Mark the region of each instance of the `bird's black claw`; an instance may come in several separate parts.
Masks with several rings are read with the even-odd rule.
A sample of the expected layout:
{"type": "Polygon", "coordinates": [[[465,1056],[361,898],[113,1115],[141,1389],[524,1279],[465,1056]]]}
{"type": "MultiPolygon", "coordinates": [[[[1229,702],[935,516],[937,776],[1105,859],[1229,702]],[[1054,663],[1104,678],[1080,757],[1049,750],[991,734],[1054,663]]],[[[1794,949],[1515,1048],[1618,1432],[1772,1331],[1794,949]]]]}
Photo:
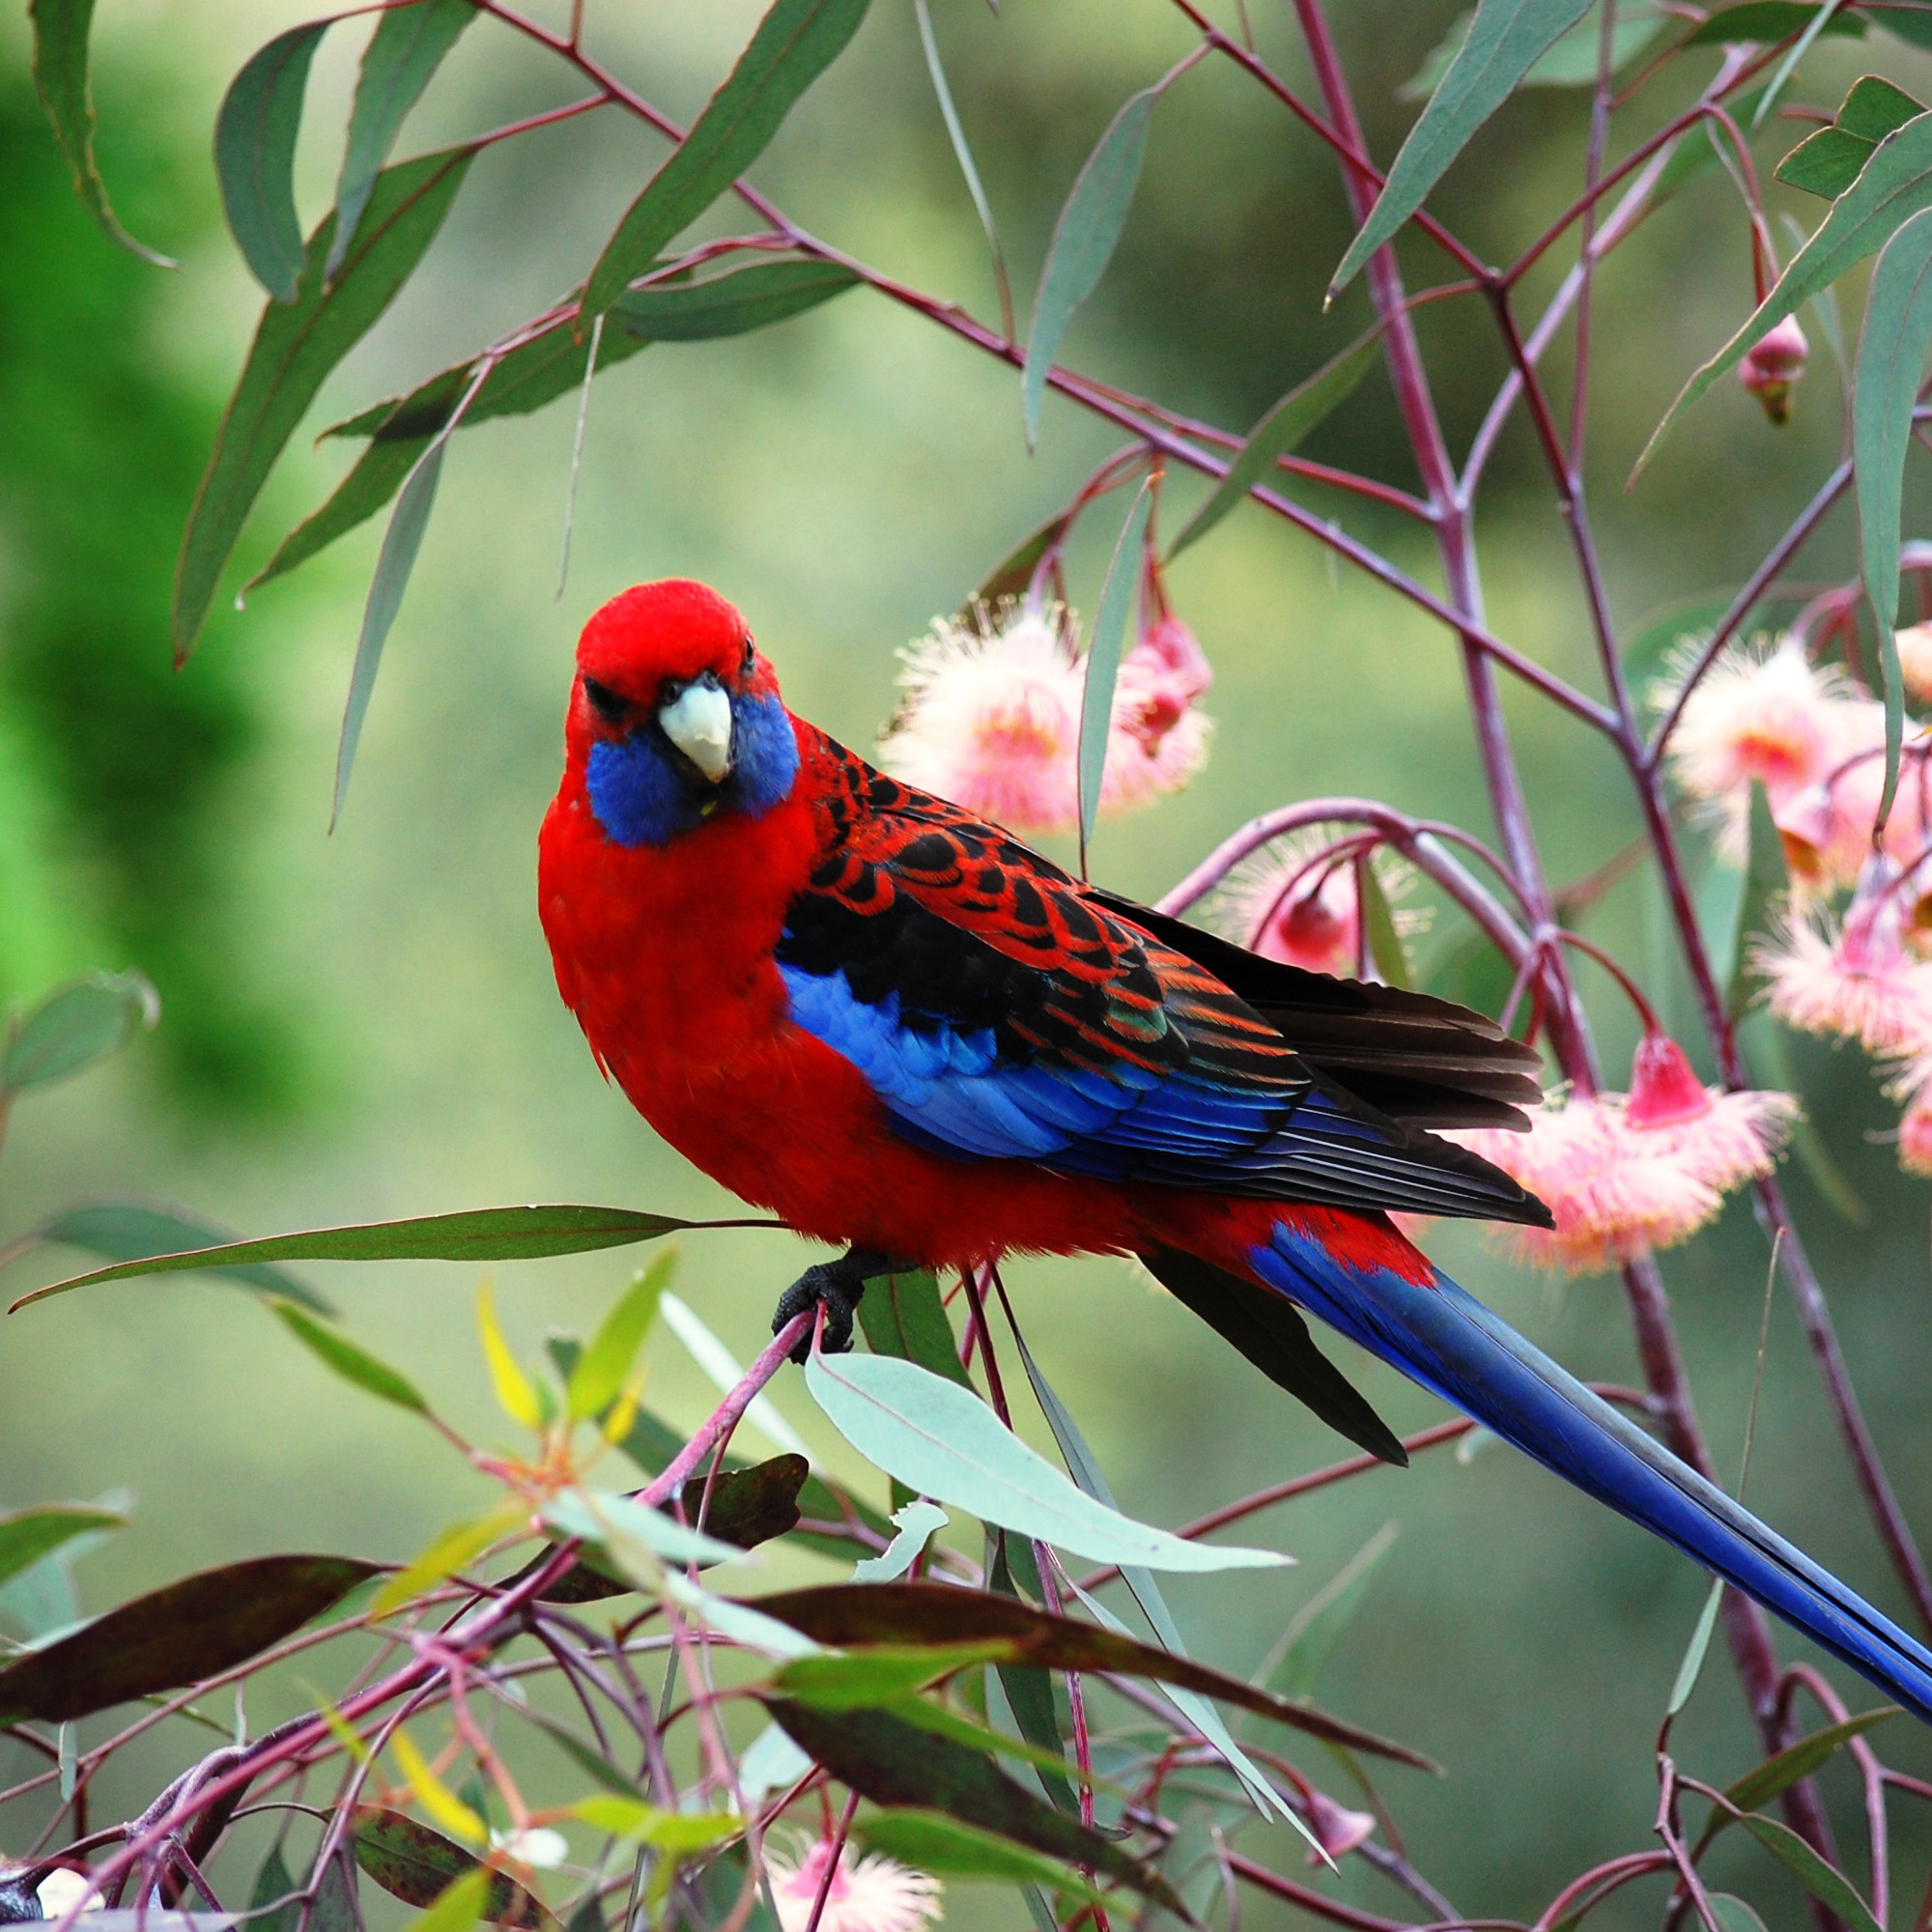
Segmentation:
{"type": "MultiPolygon", "coordinates": [[[[806,1270],[780,1298],[771,1326],[775,1335],[799,1315],[823,1307],[825,1318],[819,1344],[824,1352],[837,1353],[850,1350],[857,1306],[871,1276],[892,1271],[895,1264],[881,1255],[856,1249],[835,1261],[817,1264],[806,1270]]],[[[790,1359],[803,1366],[810,1354],[814,1336],[809,1331],[790,1351],[790,1359]]]]}

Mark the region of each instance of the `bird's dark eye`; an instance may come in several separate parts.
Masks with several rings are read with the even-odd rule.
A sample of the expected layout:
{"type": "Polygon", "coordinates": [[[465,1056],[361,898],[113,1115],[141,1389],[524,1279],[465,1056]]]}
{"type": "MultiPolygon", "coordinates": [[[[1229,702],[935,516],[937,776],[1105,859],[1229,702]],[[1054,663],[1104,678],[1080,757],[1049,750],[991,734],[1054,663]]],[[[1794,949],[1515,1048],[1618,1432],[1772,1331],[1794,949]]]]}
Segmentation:
{"type": "Polygon", "coordinates": [[[585,696],[593,709],[607,724],[616,724],[622,723],[630,708],[628,700],[607,686],[585,676],[582,681],[585,696]]]}
{"type": "Polygon", "coordinates": [[[741,677],[749,677],[753,669],[755,655],[755,645],[753,638],[747,637],[744,643],[744,649],[741,667],[741,677]]]}

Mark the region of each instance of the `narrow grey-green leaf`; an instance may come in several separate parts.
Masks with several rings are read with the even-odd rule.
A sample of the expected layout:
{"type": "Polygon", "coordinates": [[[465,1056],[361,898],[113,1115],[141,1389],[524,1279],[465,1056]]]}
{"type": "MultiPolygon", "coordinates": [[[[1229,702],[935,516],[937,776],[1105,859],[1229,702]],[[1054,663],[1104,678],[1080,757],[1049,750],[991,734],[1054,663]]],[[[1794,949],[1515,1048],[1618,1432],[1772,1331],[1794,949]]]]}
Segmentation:
{"type": "Polygon", "coordinates": [[[1724,1584],[1714,1577],[1681,1663],[1666,1704],[1666,1715],[1675,1718],[1687,1704],[1699,1677],[1714,1629],[1724,1584]]]}
{"type": "Polygon", "coordinates": [[[1012,340],[1015,331],[1014,313],[1008,271],[992,211],[974,160],[946,75],[931,23],[927,0],[915,0],[915,14],[928,72],[949,136],[987,241],[1006,339],[1012,340]]]}
{"type": "Polygon", "coordinates": [[[236,1264],[308,1260],[351,1261],[427,1260],[480,1262],[545,1258],[640,1243],[681,1230],[714,1226],[775,1225],[762,1222],[697,1222],[612,1208],[559,1205],[485,1208],[412,1219],[321,1229],[131,1260],[43,1288],[12,1304],[14,1309],[80,1287],[149,1274],[192,1271],[236,1264]]]}
{"type": "Polygon", "coordinates": [[[33,33],[33,72],[36,89],[60,150],[69,166],[76,192],[96,224],[114,243],[161,268],[176,268],[177,262],[136,241],[122,227],[110,207],[92,149],[96,122],[89,78],[89,47],[94,0],[29,0],[28,10],[33,33]]]}
{"type": "Polygon", "coordinates": [[[1801,61],[1832,20],[1841,13],[1850,11],[1841,0],[1826,0],[1826,4],[1819,8],[1779,61],[1765,88],[1750,124],[1752,130],[1760,127],[1801,61]]]}
{"type": "Polygon", "coordinates": [[[332,238],[334,215],[327,216],[308,242],[300,284],[294,303],[270,302],[262,317],[190,515],[177,575],[172,620],[177,658],[185,659],[198,635],[241,529],[271,468],[327,375],[382,314],[418,264],[448,212],[476,151],[460,147],[400,162],[381,175],[355,240],[336,278],[325,287],[322,270],[332,238]]]}
{"type": "Polygon", "coordinates": [[[1807,1892],[1855,1932],[1884,1932],[1874,1916],[1848,1879],[1828,1862],[1803,1838],[1783,1824],[1757,1813],[1748,1813],[1740,1821],[1764,1847],[1782,1862],[1807,1892]]]}
{"type": "Polygon", "coordinates": [[[0,1584],[14,1577],[78,1536],[119,1528],[129,1520],[126,1512],[90,1504],[42,1505],[0,1514],[0,1584]]]}
{"type": "MultiPolygon", "coordinates": [[[[804,312],[857,285],[858,277],[838,263],[782,261],[761,264],[703,281],[630,292],[617,302],[598,342],[597,368],[600,374],[657,341],[714,340],[753,330],[804,312]]],[[[478,363],[473,359],[443,370],[405,396],[389,399],[326,430],[325,436],[369,436],[371,444],[322,508],[293,530],[249,584],[251,589],[295,569],[388,503],[470,384],[478,363]]],[[[493,417],[532,412],[581,385],[590,346],[576,335],[575,311],[570,309],[496,362],[457,427],[466,429],[493,417]]]]}
{"type": "MultiPolygon", "coordinates": [[[[1601,59],[1601,0],[1594,0],[1587,14],[1555,41],[1523,76],[1520,86],[1577,87],[1595,83],[1601,59]]],[[[1669,17],[1661,7],[1626,0],[1618,8],[1612,30],[1610,71],[1615,73],[1660,34],[1669,17]]],[[[1424,101],[1435,91],[1466,38],[1473,12],[1464,12],[1457,19],[1415,74],[1396,90],[1398,99],[1424,101]]]]}
{"type": "Polygon", "coordinates": [[[50,1083],[76,1071],[124,1046],[137,1023],[152,1030],[159,1018],[159,997],[142,975],[94,973],[60,987],[32,1009],[8,1036],[0,1052],[0,1095],[15,1094],[50,1083]]]}
{"type": "Polygon", "coordinates": [[[252,1885],[247,1922],[254,1932],[297,1932],[303,1905],[293,1876],[285,1861],[280,1842],[274,1842],[264,1858],[252,1885]]]}
{"type": "Polygon", "coordinates": [[[295,301],[303,268],[303,242],[294,197],[293,167],[308,72],[315,51],[332,17],[296,25],[270,41],[239,70],[223,99],[215,122],[214,156],[227,219],[245,262],[269,295],[282,304],[295,301]]]}
{"type": "Polygon", "coordinates": [[[387,637],[395,619],[426,530],[447,444],[447,430],[429,445],[403,485],[372,576],[355,653],[339,741],[329,828],[331,832],[339,820],[364,720],[387,637]]]}
{"type": "Polygon", "coordinates": [[[1133,1562],[1159,1569],[1195,1572],[1282,1565],[1291,1560],[1275,1551],[1191,1543],[1097,1504],[1009,1431],[975,1394],[897,1357],[871,1355],[825,1356],[815,1352],[807,1364],[808,1387],[833,1423],[860,1454],[917,1492],[1023,1535],[1039,1538],[1102,1563],[1133,1562]]]}
{"type": "Polygon", "coordinates": [[[1283,1697],[1298,1701],[1312,1696],[1330,1655],[1360,1609],[1399,1533],[1399,1525],[1391,1521],[1378,1530],[1297,1613],[1284,1633],[1276,1654],[1264,1663],[1257,1681],[1283,1697]]]}
{"type": "Polygon", "coordinates": [[[336,192],[336,229],[325,269],[325,276],[332,279],[355,235],[380,169],[390,153],[403,123],[447,53],[477,13],[473,0],[412,0],[383,11],[361,62],[336,192]]]}
{"type": "Polygon", "coordinates": [[[1901,226],[1881,253],[1871,280],[1855,371],[1853,398],[1853,451],[1864,585],[1878,631],[1885,709],[1886,771],[1878,821],[1889,813],[1897,782],[1902,741],[1903,691],[1894,635],[1898,610],[1903,470],[1926,348],[1932,345],[1932,209],[1925,209],[1901,226]]]}
{"type": "Polygon", "coordinates": [[[614,304],[629,283],[644,271],[668,242],[699,216],[762,152],[795,102],[851,41],[866,14],[869,0],[775,0],[736,64],[679,144],[625,213],[592,271],[583,302],[584,321],[614,304]]]}
{"type": "Polygon", "coordinates": [[[1420,207],[1430,191],[1464,147],[1560,36],[1579,21],[1592,0],[1480,0],[1467,36],[1399,153],[1378,199],[1330,281],[1330,300],[1345,288],[1371,257],[1420,207]]]}
{"type": "Polygon", "coordinates": [[[1138,491],[1115,547],[1103,583],[1086,661],[1078,739],[1077,767],[1081,871],[1086,874],[1086,854],[1100,801],[1117,680],[1152,498],[1151,477],[1138,491]]]}
{"type": "Polygon", "coordinates": [[[1913,216],[1932,205],[1932,112],[1918,116],[1883,141],[1855,183],[1833,204],[1825,220],[1788,265],[1765,299],[1723,347],[1691,376],[1651,437],[1633,474],[1639,474],[1674,423],[1768,331],[1865,257],[1879,249],[1913,216]]]}
{"type": "Polygon", "coordinates": [[[430,1413],[426,1400],[410,1379],[332,1327],[292,1304],[273,1299],[270,1304],[275,1314],[319,1360],[349,1382],[384,1401],[420,1414],[430,1413]]]}
{"type": "Polygon", "coordinates": [[[1023,422],[1028,448],[1036,444],[1040,405],[1047,378],[1070,317],[1096,288],[1118,242],[1142,167],[1152,106],[1161,89],[1158,84],[1134,95],[1118,111],[1077,175],[1056,223],[1035,299],[1022,377],[1023,422]]]}
{"type": "MultiPolygon", "coordinates": [[[[138,1203],[101,1202],[70,1208],[41,1224],[35,1232],[40,1241],[77,1247],[117,1263],[223,1245],[232,1238],[218,1228],[173,1210],[138,1203]]],[[[283,1269],[262,1264],[242,1264],[207,1269],[260,1292],[279,1295],[324,1316],[334,1316],[334,1306],[283,1269]]]]}
{"type": "Polygon", "coordinates": [[[1272,471],[1278,459],[1292,451],[1353,391],[1379,354],[1379,327],[1342,352],[1284,396],[1257,423],[1224,476],[1168,548],[1168,562],[1209,530],[1272,471]]]}

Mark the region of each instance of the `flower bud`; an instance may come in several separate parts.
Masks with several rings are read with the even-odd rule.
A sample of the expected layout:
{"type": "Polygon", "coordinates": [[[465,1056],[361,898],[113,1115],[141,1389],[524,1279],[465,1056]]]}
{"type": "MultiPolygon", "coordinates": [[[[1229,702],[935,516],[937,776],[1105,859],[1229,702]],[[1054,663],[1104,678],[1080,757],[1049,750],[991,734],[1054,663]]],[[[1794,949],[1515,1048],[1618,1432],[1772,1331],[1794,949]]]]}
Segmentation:
{"type": "Polygon", "coordinates": [[[1786,318],[1756,342],[1739,364],[1740,384],[1758,398],[1771,424],[1781,427],[1789,421],[1791,412],[1791,391],[1803,374],[1808,355],[1808,342],[1795,316],[1786,318]]]}
{"type": "Polygon", "coordinates": [[[1641,1130],[1676,1125],[1701,1118],[1714,1110],[1713,1096],[1698,1079],[1682,1048],[1667,1035],[1650,1031],[1636,1048],[1625,1117],[1631,1127],[1641,1130]]]}
{"type": "MultiPolygon", "coordinates": [[[[1378,1822],[1373,1814],[1346,1808],[1319,1789],[1311,1787],[1306,1792],[1309,1825],[1317,1840],[1329,1859],[1336,1861],[1357,1848],[1373,1834],[1378,1822]]],[[[1311,1850],[1307,1858],[1311,1866],[1321,1863],[1321,1854],[1311,1850]]]]}

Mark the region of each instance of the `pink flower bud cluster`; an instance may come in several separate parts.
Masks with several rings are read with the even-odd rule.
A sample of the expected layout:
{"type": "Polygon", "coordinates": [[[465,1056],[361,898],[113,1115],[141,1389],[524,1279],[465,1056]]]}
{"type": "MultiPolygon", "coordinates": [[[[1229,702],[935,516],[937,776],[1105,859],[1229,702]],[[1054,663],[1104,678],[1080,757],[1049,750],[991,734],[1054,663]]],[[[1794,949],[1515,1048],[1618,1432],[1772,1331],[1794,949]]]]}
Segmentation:
{"type": "MultiPolygon", "coordinates": [[[[1353,977],[1361,970],[1362,939],[1352,828],[1330,824],[1306,827],[1272,840],[1230,873],[1210,910],[1213,923],[1231,938],[1266,957],[1308,970],[1353,977]]],[[[1378,849],[1369,859],[1386,899],[1399,899],[1412,884],[1412,869],[1389,852],[1378,849]]],[[[1399,908],[1395,914],[1398,932],[1406,936],[1422,928],[1426,915],[1399,908]]]]}
{"type": "MultiPolygon", "coordinates": [[[[964,623],[944,618],[904,653],[903,702],[880,738],[879,760],[893,775],[1014,829],[1037,833],[1071,830],[1078,821],[1078,742],[1087,666],[1069,648],[1070,613],[1015,603],[964,623]]],[[[1185,785],[1205,763],[1212,724],[1198,705],[1212,680],[1212,669],[1192,632],[1177,618],[1165,615],[1151,623],[1121,661],[1112,706],[1099,805],[1102,816],[1129,812],[1185,785]]]]}

